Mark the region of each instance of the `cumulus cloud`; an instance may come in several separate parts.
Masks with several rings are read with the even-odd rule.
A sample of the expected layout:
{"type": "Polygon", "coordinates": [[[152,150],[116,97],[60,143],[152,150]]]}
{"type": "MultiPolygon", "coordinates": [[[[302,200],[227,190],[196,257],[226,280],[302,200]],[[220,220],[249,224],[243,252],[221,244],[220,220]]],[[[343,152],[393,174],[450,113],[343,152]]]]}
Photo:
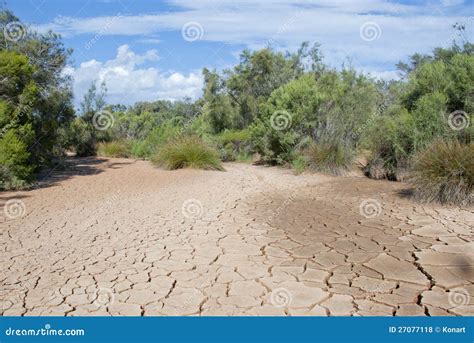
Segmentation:
{"type": "Polygon", "coordinates": [[[108,90],[108,103],[132,104],[137,101],[151,101],[159,99],[177,100],[187,97],[196,98],[200,96],[203,81],[201,76],[198,72],[185,75],[178,72],[163,73],[154,67],[144,67],[143,63],[157,61],[159,57],[156,50],[150,50],[143,54],[135,54],[128,45],[122,45],[117,50],[116,57],[105,62],[101,62],[94,59],[81,63],[77,68],[69,67],[64,72],[74,78],[74,92],[77,104],[94,81],[100,84],[104,80],[108,90]]]}

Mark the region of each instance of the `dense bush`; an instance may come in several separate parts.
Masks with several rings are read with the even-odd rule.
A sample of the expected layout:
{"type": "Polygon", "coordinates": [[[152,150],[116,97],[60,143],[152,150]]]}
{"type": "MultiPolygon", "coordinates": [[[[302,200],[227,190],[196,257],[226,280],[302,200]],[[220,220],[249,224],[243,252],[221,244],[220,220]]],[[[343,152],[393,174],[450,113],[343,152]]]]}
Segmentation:
{"type": "Polygon", "coordinates": [[[94,129],[91,124],[88,123],[81,118],[76,118],[71,124],[68,130],[68,146],[73,149],[77,156],[94,156],[96,153],[96,140],[93,133],[94,129]]]}
{"type": "Polygon", "coordinates": [[[432,56],[425,56],[421,59],[412,57],[412,61],[418,61],[409,70],[407,75],[408,81],[397,98],[387,110],[383,112],[381,117],[374,120],[365,132],[365,147],[373,152],[366,169],[367,174],[374,178],[404,179],[408,172],[410,158],[430,145],[433,141],[438,140],[450,141],[455,139],[464,144],[469,144],[474,137],[474,125],[457,125],[452,118],[452,112],[461,110],[463,123],[469,123],[474,104],[472,95],[474,91],[474,55],[472,57],[470,44],[466,44],[463,50],[455,45],[449,49],[436,49],[432,56]]]}
{"type": "Polygon", "coordinates": [[[250,154],[250,148],[251,132],[247,129],[242,130],[228,130],[224,131],[215,137],[216,144],[219,152],[220,159],[224,161],[247,161],[251,159],[250,154]]]}
{"type": "Polygon", "coordinates": [[[134,142],[131,152],[133,156],[140,158],[148,159],[155,155],[159,148],[163,147],[169,140],[177,137],[181,132],[181,128],[170,123],[167,123],[163,125],[155,128],[150,132],[146,138],[140,141],[134,142]]]}
{"type": "Polygon", "coordinates": [[[115,140],[115,141],[99,143],[97,147],[97,154],[100,156],[109,157],[122,158],[126,158],[131,156],[131,146],[132,142],[123,140],[115,140]]]}
{"type": "Polygon", "coordinates": [[[415,197],[423,201],[429,202],[434,201],[451,204],[474,204],[474,143],[463,145],[456,140],[450,141],[443,141],[439,140],[434,142],[424,150],[416,154],[413,158],[412,174],[410,178],[410,182],[414,187],[414,193],[415,197]]]}
{"type": "Polygon", "coordinates": [[[37,86],[33,79],[33,75],[35,68],[29,64],[26,57],[15,52],[7,51],[0,51],[0,75],[5,78],[6,82],[1,82],[2,99],[0,103],[0,164],[1,168],[0,173],[0,189],[20,187],[26,186],[31,179],[34,168],[33,160],[29,149],[35,141],[33,109],[37,92],[37,86]]]}
{"type": "Polygon", "coordinates": [[[158,152],[152,159],[152,162],[167,169],[173,170],[174,169],[189,168],[213,170],[223,170],[217,151],[206,144],[200,138],[194,137],[186,137],[184,136],[170,141],[162,148],[158,152]]]}
{"type": "Polygon", "coordinates": [[[11,129],[6,132],[0,140],[0,189],[7,189],[22,188],[27,186],[32,177],[33,167],[28,163],[30,156],[27,148],[33,137],[33,131],[30,126],[25,126],[19,129],[11,129]]]}
{"type": "Polygon", "coordinates": [[[252,133],[252,141],[254,148],[262,157],[264,161],[274,164],[283,164],[290,163],[312,142],[323,145],[330,140],[337,140],[348,149],[355,149],[359,137],[353,135],[367,122],[369,117],[375,110],[378,93],[374,83],[362,75],[357,75],[353,70],[346,70],[340,73],[333,71],[323,71],[317,75],[310,73],[306,74],[274,91],[259,112],[259,117],[251,127],[252,133]]]}
{"type": "MultiPolygon", "coordinates": [[[[74,114],[71,102],[72,94],[69,80],[62,72],[68,60],[70,52],[63,47],[59,37],[53,33],[39,34],[29,29],[27,34],[20,40],[3,44],[0,48],[0,189],[25,187],[34,179],[32,175],[41,168],[51,164],[64,154],[64,147],[60,138],[60,134],[68,125],[74,114]]],[[[20,21],[10,11],[0,10],[0,27],[4,27],[8,22],[20,21]]],[[[6,30],[0,30],[0,41],[7,42],[5,35],[6,30]]]]}

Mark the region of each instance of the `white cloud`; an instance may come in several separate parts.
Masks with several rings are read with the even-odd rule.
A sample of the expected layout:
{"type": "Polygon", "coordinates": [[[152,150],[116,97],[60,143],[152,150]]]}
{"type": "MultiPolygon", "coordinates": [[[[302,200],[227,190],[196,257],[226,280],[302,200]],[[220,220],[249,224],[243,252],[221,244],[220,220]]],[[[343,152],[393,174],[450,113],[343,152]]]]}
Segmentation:
{"type": "MultiPolygon", "coordinates": [[[[203,28],[202,40],[206,41],[242,45],[255,49],[263,47],[270,41],[275,48],[294,50],[304,41],[317,42],[321,43],[326,62],[333,66],[338,67],[349,58],[356,68],[378,72],[383,68],[390,71],[398,61],[405,60],[412,54],[416,52],[426,53],[436,47],[449,45],[453,34],[452,25],[457,22],[473,25],[473,20],[469,15],[469,9],[459,0],[443,0],[412,4],[401,4],[386,0],[362,0],[358,1],[344,0],[333,1],[321,0],[274,0],[270,1],[242,0],[227,1],[223,0],[168,0],[169,5],[178,7],[178,11],[138,15],[121,15],[83,18],[59,17],[52,22],[38,26],[40,30],[50,29],[68,36],[88,34],[137,36],[138,42],[154,44],[161,32],[170,31],[181,32],[183,25],[189,22],[198,22],[203,28]],[[380,27],[381,33],[377,39],[370,41],[361,40],[360,29],[365,22],[374,22],[380,27]]],[[[208,66],[213,67],[216,61],[209,52],[208,66]]],[[[196,44],[196,42],[187,42],[182,40],[181,44],[196,44]]]]}
{"type": "Polygon", "coordinates": [[[133,52],[128,45],[122,45],[117,50],[116,58],[103,62],[94,59],[81,63],[78,68],[69,67],[65,70],[66,74],[73,76],[74,80],[74,93],[78,104],[87,90],[94,81],[100,83],[105,80],[108,91],[108,103],[132,104],[138,101],[151,101],[159,99],[177,100],[186,97],[196,98],[200,96],[202,87],[202,76],[198,73],[190,73],[186,75],[177,72],[171,73],[162,73],[156,67],[140,68],[143,63],[158,60],[159,56],[156,50],[150,50],[141,55],[133,52]]]}

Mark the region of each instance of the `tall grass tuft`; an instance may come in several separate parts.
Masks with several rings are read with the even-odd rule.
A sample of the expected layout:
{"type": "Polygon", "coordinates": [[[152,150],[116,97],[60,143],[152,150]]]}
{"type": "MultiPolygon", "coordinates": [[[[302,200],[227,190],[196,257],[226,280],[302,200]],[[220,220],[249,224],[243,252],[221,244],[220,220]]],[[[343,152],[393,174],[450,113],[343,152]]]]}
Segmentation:
{"type": "Polygon", "coordinates": [[[306,158],[308,166],[310,169],[323,172],[327,172],[336,175],[342,175],[348,170],[349,170],[354,160],[354,153],[351,148],[337,142],[322,142],[318,143],[312,143],[306,151],[306,158]]]}
{"type": "Polygon", "coordinates": [[[474,143],[464,145],[455,140],[451,141],[445,141],[437,140],[428,147],[414,156],[412,166],[412,173],[409,181],[414,187],[414,194],[417,199],[426,202],[438,202],[447,204],[470,205],[474,204],[474,143]]]}
{"type": "Polygon", "coordinates": [[[207,145],[199,137],[180,137],[170,141],[152,157],[152,162],[171,170],[185,168],[190,168],[212,170],[223,170],[217,151],[207,145]]]}
{"type": "Polygon", "coordinates": [[[118,140],[115,141],[98,143],[97,148],[97,154],[100,156],[108,157],[123,158],[127,158],[131,156],[131,143],[126,141],[118,140]]]}

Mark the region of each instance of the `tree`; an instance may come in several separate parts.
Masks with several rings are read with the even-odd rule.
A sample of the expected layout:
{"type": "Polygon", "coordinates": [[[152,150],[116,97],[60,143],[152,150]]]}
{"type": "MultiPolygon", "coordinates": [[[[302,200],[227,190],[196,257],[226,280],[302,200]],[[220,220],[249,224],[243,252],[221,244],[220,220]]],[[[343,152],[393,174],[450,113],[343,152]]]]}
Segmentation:
{"type": "Polygon", "coordinates": [[[33,113],[36,103],[37,86],[33,78],[35,68],[29,64],[26,57],[15,52],[2,50],[0,54],[0,76],[2,80],[0,87],[1,92],[0,107],[0,189],[5,189],[23,186],[31,179],[31,175],[34,170],[34,159],[30,151],[35,139],[33,127],[34,121],[33,113]]]}

